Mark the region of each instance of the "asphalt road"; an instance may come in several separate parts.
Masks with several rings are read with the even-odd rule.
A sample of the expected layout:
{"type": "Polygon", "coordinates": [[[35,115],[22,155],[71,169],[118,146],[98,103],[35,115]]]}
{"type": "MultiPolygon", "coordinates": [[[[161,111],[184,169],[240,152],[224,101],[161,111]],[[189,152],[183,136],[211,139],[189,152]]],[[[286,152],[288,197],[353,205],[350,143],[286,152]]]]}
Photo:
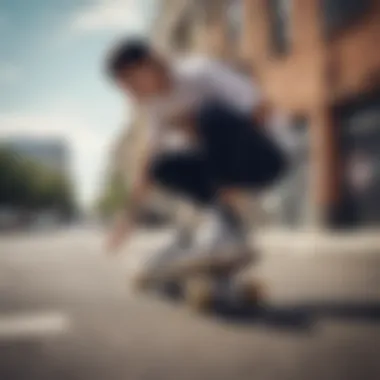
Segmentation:
{"type": "MultiPolygon", "coordinates": [[[[57,380],[62,379],[101,380],[213,380],[306,380],[375,380],[380,378],[380,255],[346,255],[340,251],[319,256],[283,254],[279,252],[268,255],[253,273],[267,284],[268,304],[264,311],[247,315],[222,315],[206,317],[195,315],[183,308],[154,299],[139,297],[130,293],[126,284],[125,260],[106,258],[100,251],[101,231],[90,229],[74,229],[67,231],[0,238],[0,380],[57,380]]],[[[145,235],[136,251],[155,247],[157,241],[145,235]]]]}

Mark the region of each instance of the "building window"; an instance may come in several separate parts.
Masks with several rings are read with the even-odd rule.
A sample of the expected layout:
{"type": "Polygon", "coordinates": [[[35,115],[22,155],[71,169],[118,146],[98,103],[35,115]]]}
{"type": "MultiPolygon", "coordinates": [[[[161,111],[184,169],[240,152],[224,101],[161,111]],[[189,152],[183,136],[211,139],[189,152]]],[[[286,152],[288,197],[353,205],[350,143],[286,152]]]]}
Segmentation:
{"type": "Polygon", "coordinates": [[[243,18],[244,7],[243,0],[231,0],[228,5],[227,12],[227,16],[228,30],[229,40],[234,43],[239,42],[243,32],[244,16],[243,18]]]}
{"type": "Polygon", "coordinates": [[[183,52],[188,50],[191,48],[192,36],[192,24],[191,15],[186,14],[178,23],[176,27],[173,32],[172,39],[173,49],[177,52],[183,52]]]}
{"type": "Polygon", "coordinates": [[[367,13],[371,5],[373,0],[322,0],[323,23],[326,36],[330,36],[340,30],[344,28],[348,25],[360,19],[363,15],[367,13]]]}
{"type": "Polygon", "coordinates": [[[289,51],[291,40],[291,19],[290,14],[291,10],[292,2],[291,0],[268,0],[269,12],[270,17],[271,39],[271,44],[276,55],[280,55],[285,54],[289,51]]]}
{"type": "Polygon", "coordinates": [[[344,226],[369,227],[380,227],[380,203],[379,199],[380,189],[380,93],[379,93],[346,105],[336,111],[336,120],[340,128],[341,153],[343,164],[343,196],[341,203],[339,223],[344,226]]]}

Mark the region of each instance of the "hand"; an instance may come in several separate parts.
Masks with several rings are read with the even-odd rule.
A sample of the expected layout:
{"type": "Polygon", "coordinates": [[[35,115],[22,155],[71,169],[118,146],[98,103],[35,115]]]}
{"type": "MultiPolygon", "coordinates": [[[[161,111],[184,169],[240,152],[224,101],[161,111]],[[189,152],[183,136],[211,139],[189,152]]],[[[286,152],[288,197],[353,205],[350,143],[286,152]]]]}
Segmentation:
{"type": "Polygon", "coordinates": [[[128,219],[125,214],[118,217],[114,226],[107,241],[106,247],[107,253],[111,254],[115,254],[122,247],[123,243],[127,240],[130,235],[132,228],[131,223],[128,219]]]}

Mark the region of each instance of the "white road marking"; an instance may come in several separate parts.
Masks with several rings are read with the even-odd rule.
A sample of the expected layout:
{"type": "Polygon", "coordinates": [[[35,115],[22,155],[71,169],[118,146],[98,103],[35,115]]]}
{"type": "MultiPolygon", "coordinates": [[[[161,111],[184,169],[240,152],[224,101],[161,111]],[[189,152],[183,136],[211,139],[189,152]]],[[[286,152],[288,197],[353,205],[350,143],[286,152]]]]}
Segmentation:
{"type": "Polygon", "coordinates": [[[24,313],[4,315],[0,315],[0,340],[7,340],[31,338],[43,338],[60,335],[66,333],[70,330],[71,325],[69,317],[65,314],[61,312],[36,312],[34,313],[24,313]]]}

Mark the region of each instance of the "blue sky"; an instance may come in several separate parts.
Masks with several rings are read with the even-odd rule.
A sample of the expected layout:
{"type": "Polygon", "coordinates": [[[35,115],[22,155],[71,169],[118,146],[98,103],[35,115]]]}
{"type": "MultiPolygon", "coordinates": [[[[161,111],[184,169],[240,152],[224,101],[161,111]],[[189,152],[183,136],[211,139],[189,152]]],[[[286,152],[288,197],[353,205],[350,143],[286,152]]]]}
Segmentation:
{"type": "Polygon", "coordinates": [[[0,0],[0,137],[17,135],[40,136],[61,136],[66,139],[71,151],[71,166],[78,192],[78,197],[83,204],[90,204],[99,190],[104,169],[107,163],[107,154],[123,123],[130,118],[131,108],[103,77],[102,66],[105,53],[116,39],[129,34],[147,34],[158,0],[0,0]]]}

